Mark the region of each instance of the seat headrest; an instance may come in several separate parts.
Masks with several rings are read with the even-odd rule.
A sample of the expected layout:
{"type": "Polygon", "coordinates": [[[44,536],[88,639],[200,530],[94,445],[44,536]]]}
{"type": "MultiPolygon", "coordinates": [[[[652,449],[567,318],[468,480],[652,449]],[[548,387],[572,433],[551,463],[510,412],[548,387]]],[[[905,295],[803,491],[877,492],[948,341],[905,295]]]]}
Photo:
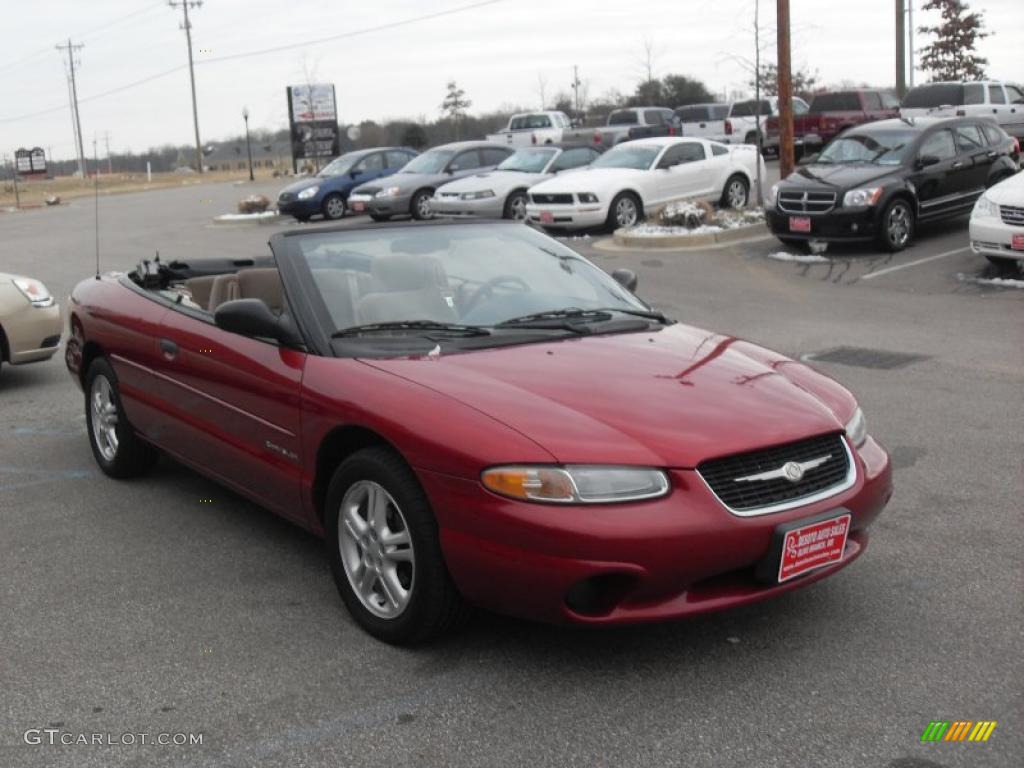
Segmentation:
{"type": "Polygon", "coordinates": [[[253,298],[262,300],[271,310],[278,311],[283,310],[283,291],[279,271],[275,268],[252,268],[238,271],[238,292],[240,298],[253,298]]]}
{"type": "Polygon", "coordinates": [[[439,288],[448,284],[443,270],[437,259],[430,257],[405,254],[391,254],[376,257],[372,262],[371,273],[378,290],[383,292],[410,291],[431,287],[439,288]]]}

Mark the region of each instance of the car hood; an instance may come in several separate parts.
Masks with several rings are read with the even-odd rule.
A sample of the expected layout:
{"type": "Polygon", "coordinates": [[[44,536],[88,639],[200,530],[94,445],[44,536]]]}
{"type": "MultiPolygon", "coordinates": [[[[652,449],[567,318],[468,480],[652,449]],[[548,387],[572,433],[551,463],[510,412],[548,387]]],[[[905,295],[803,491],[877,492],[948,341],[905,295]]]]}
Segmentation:
{"type": "Polygon", "coordinates": [[[591,168],[578,169],[566,174],[561,174],[538,184],[531,188],[531,193],[556,194],[606,191],[620,188],[622,184],[627,184],[649,172],[634,169],[612,168],[591,168]]]}
{"type": "Polygon", "coordinates": [[[852,396],[838,384],[803,365],[741,340],[678,324],[652,332],[584,337],[495,349],[417,358],[363,360],[367,364],[447,395],[490,416],[537,442],[562,463],[607,463],[692,468],[703,460],[841,430],[856,406],[852,396]]]}
{"type": "Polygon", "coordinates": [[[783,186],[794,186],[806,188],[848,189],[888,177],[899,171],[901,166],[851,165],[810,164],[799,168],[783,180],[783,186]]]}
{"type": "Polygon", "coordinates": [[[329,177],[323,178],[315,176],[306,177],[292,183],[281,190],[279,194],[288,193],[296,194],[305,189],[315,186],[322,186],[326,183],[332,181],[336,177],[329,177]]]}
{"type": "Polygon", "coordinates": [[[1024,173],[1018,173],[989,188],[985,193],[986,197],[998,204],[1024,207],[1024,173]]]}
{"type": "Polygon", "coordinates": [[[465,177],[441,186],[438,191],[449,193],[461,193],[479,191],[490,189],[498,196],[518,187],[529,186],[548,178],[549,174],[519,172],[515,171],[494,171],[465,177]]]}

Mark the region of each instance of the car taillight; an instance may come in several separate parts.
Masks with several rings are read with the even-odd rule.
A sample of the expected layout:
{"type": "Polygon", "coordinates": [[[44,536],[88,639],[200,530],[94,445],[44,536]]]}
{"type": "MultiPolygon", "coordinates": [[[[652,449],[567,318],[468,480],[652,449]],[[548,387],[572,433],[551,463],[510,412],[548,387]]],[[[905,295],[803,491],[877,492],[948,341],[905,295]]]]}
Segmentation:
{"type": "Polygon", "coordinates": [[[668,129],[668,135],[670,136],[674,136],[676,135],[676,131],[675,127],[670,126],[668,129]]]}
{"type": "Polygon", "coordinates": [[[595,131],[593,135],[593,142],[596,144],[600,144],[602,139],[601,134],[599,131],[595,131]]]}
{"type": "Polygon", "coordinates": [[[1021,148],[1019,139],[1016,137],[1011,137],[1013,141],[1014,145],[1013,153],[1016,155],[1020,153],[1021,148]]]}
{"type": "Polygon", "coordinates": [[[731,121],[727,119],[724,123],[724,130],[726,135],[732,135],[733,131],[733,127],[731,121]]]}

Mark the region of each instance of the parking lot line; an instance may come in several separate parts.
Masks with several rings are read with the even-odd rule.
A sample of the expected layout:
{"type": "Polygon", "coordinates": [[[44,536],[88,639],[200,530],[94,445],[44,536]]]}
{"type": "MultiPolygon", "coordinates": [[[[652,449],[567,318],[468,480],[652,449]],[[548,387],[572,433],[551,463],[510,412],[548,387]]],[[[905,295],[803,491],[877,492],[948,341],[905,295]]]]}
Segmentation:
{"type": "Polygon", "coordinates": [[[957,249],[926,257],[903,264],[890,267],[865,275],[860,279],[865,280],[872,279],[890,273],[925,263],[968,251],[970,250],[969,246],[965,246],[957,249]]]}

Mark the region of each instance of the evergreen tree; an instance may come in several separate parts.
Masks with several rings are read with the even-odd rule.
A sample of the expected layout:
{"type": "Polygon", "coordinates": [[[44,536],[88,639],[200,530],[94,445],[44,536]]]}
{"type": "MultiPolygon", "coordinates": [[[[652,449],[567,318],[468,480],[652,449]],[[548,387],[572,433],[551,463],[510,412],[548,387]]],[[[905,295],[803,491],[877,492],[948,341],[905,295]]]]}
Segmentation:
{"type": "Polygon", "coordinates": [[[464,90],[458,87],[455,81],[449,81],[447,84],[447,94],[441,106],[441,110],[454,123],[455,137],[457,141],[459,138],[460,128],[460,124],[472,102],[466,97],[464,90]]]}
{"type": "Polygon", "coordinates": [[[919,64],[921,69],[931,73],[935,81],[949,80],[954,81],[983,79],[988,60],[975,54],[977,42],[989,36],[983,29],[982,12],[970,12],[967,3],[960,0],[928,0],[921,9],[925,11],[936,10],[941,13],[941,22],[933,26],[919,26],[918,31],[923,34],[935,35],[934,41],[922,49],[919,64]]]}

